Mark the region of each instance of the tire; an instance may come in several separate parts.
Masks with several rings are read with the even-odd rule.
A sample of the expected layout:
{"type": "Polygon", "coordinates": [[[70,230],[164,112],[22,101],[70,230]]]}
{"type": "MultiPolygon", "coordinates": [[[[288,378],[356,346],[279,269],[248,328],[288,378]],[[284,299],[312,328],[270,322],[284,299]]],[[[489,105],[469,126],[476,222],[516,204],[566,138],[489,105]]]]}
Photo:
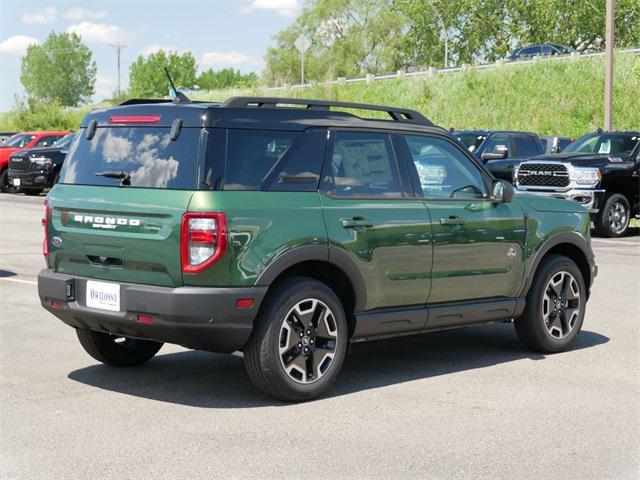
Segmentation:
{"type": "Polygon", "coordinates": [[[8,172],[8,168],[5,168],[0,174],[0,191],[4,193],[15,193],[20,190],[9,183],[8,172]]]}
{"type": "Polygon", "coordinates": [[[23,189],[23,193],[28,196],[38,196],[42,193],[43,189],[32,189],[28,188],[30,189],[23,189]]]}
{"type": "Polygon", "coordinates": [[[527,295],[525,309],[522,315],[514,322],[517,334],[524,345],[534,350],[544,353],[554,353],[567,350],[575,340],[583,324],[587,295],[587,291],[581,271],[571,259],[560,255],[550,255],[544,258],[537,271],[532,285],[527,295]],[[559,298],[553,298],[557,293],[559,298]]]}
{"type": "Polygon", "coordinates": [[[335,293],[324,283],[304,277],[291,277],[275,285],[264,301],[254,325],[254,330],[244,350],[244,363],[252,383],[260,390],[277,399],[290,402],[311,400],[322,394],[335,382],[346,356],[348,337],[348,327],[343,307],[335,293]]]}
{"type": "Polygon", "coordinates": [[[163,344],[158,342],[121,337],[99,332],[81,329],[76,330],[80,343],[87,353],[95,359],[105,364],[120,367],[129,367],[139,365],[149,360],[159,351],[163,344]]]}
{"type": "Polygon", "coordinates": [[[598,213],[595,220],[595,228],[598,235],[611,238],[620,237],[626,234],[629,226],[631,209],[628,201],[625,196],[618,194],[612,194],[605,199],[602,207],[598,213]]]}

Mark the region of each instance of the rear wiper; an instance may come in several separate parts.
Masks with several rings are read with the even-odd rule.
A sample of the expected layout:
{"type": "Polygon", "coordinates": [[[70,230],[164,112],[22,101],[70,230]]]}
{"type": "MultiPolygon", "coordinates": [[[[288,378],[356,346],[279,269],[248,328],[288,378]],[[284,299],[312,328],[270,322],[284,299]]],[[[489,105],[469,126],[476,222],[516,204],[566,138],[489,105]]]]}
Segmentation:
{"type": "Polygon", "coordinates": [[[131,182],[131,178],[129,173],[123,171],[117,172],[112,172],[109,171],[105,172],[99,172],[94,175],[99,176],[121,180],[121,185],[126,186],[130,186],[131,182]]]}

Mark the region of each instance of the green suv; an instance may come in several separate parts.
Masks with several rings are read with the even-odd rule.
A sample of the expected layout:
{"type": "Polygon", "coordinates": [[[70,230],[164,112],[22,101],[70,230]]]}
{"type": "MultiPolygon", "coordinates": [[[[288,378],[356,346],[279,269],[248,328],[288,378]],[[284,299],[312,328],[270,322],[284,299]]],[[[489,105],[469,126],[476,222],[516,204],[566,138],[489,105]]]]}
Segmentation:
{"type": "Polygon", "coordinates": [[[44,220],[46,268],[37,277],[41,305],[75,330],[82,346],[94,359],[113,366],[136,366],[152,358],[165,342],[216,352],[242,351],[248,374],[255,386],[280,400],[299,401],[317,397],[335,382],[351,343],[488,322],[514,320],[517,333],[526,346],[546,353],[565,350],[572,344],[582,326],[589,289],[597,270],[590,244],[588,212],[575,202],[525,195],[513,197],[512,185],[496,179],[452,137],[415,111],[382,106],[281,98],[236,97],[221,103],[192,103],[183,97],[175,101],[137,100],[89,113],[69,152],[58,183],[48,195],[44,220]],[[363,118],[366,112],[387,118],[363,118]]]}

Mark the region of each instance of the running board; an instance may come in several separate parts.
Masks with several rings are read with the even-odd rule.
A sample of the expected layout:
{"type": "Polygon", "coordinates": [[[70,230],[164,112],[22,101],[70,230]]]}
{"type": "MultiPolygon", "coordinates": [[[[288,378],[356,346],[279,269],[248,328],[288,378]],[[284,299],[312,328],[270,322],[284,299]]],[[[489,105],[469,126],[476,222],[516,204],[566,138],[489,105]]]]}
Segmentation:
{"type": "Polygon", "coordinates": [[[469,301],[396,308],[372,310],[355,314],[356,320],[354,332],[351,338],[351,342],[359,342],[395,336],[442,330],[473,324],[505,320],[516,318],[521,315],[525,305],[524,299],[515,299],[501,298],[481,301],[469,301]]]}

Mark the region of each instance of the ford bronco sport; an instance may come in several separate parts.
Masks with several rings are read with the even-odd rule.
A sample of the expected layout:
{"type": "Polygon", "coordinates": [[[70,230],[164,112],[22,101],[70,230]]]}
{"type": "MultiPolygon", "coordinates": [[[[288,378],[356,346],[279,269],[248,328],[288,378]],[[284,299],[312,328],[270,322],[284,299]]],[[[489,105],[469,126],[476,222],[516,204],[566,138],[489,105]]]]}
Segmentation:
{"type": "Polygon", "coordinates": [[[242,351],[248,374],[255,386],[280,400],[299,401],[317,397],[335,382],[351,342],[441,330],[465,325],[514,319],[517,333],[526,346],[544,352],[564,351],[573,343],[582,325],[590,286],[597,271],[590,245],[588,212],[575,202],[524,195],[513,197],[512,185],[493,178],[483,165],[446,132],[416,112],[391,107],[297,99],[237,97],[220,104],[139,100],[89,113],[71,147],[57,185],[49,192],[44,217],[46,267],[37,277],[41,305],[75,330],[83,348],[98,361],[115,366],[135,366],[152,358],[165,342],[216,352],[242,351]],[[389,120],[361,118],[364,111],[387,116],[389,120]]]}

